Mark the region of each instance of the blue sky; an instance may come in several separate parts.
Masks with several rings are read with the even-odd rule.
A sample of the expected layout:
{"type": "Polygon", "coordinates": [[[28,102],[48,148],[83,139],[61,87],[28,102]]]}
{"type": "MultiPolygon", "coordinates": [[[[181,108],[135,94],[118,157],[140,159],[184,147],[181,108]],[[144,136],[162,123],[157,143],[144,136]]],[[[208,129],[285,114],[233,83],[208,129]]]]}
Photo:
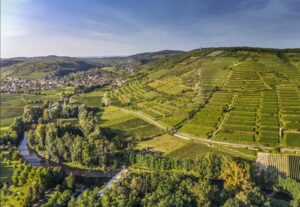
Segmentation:
{"type": "Polygon", "coordinates": [[[189,50],[201,47],[226,46],[250,46],[283,48],[290,47],[300,47],[300,0],[295,0],[1,0],[1,57],[54,55],[85,56],[102,56],[125,55],[149,51],[156,51],[166,49],[189,50]]]}

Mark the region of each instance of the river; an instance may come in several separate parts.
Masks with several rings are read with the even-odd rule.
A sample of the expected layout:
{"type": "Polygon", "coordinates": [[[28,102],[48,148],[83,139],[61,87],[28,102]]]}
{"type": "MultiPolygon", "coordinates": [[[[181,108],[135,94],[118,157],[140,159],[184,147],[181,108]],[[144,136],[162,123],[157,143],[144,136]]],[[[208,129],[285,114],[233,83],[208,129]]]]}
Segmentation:
{"type": "Polygon", "coordinates": [[[24,132],[24,137],[20,145],[19,146],[20,153],[29,164],[34,167],[47,166],[57,166],[62,168],[66,173],[67,174],[71,174],[78,177],[85,178],[91,178],[106,179],[104,180],[110,179],[120,172],[121,169],[112,170],[108,171],[94,170],[84,169],[73,167],[68,166],[61,163],[54,162],[50,160],[48,160],[42,157],[33,150],[31,150],[28,146],[27,136],[27,132],[24,132]]]}
{"type": "Polygon", "coordinates": [[[27,132],[25,132],[24,135],[24,137],[19,147],[20,153],[29,164],[34,167],[39,167],[43,164],[45,164],[41,158],[37,156],[37,154],[33,151],[28,149],[27,142],[27,132]]]}
{"type": "Polygon", "coordinates": [[[24,132],[24,137],[21,143],[18,148],[20,151],[20,153],[29,164],[33,167],[50,166],[57,167],[61,167],[67,175],[72,174],[75,178],[76,183],[79,183],[84,185],[89,188],[98,186],[102,186],[103,184],[106,186],[110,186],[110,183],[119,179],[119,175],[124,173],[125,169],[119,169],[108,171],[82,169],[68,166],[61,163],[57,163],[46,159],[37,154],[34,150],[31,150],[28,146],[27,136],[27,132],[24,132]]]}

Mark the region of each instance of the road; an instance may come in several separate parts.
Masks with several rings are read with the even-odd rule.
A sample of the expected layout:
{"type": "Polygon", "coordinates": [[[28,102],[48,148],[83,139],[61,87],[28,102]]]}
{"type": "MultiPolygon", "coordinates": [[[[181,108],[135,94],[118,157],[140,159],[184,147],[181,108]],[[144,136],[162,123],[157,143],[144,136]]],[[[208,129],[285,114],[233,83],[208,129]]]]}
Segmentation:
{"type": "Polygon", "coordinates": [[[188,140],[195,140],[210,144],[214,144],[225,145],[230,147],[241,148],[252,148],[254,149],[259,148],[267,150],[269,150],[273,149],[273,147],[269,147],[258,145],[240,144],[227,142],[221,141],[217,141],[205,138],[202,138],[187,134],[181,133],[175,133],[174,136],[180,138],[188,140]]]}
{"type": "MultiPolygon", "coordinates": [[[[215,144],[222,145],[230,147],[239,148],[246,148],[256,150],[259,148],[265,150],[270,150],[274,148],[275,147],[269,147],[257,144],[243,144],[233,143],[222,141],[218,141],[200,137],[184,133],[178,132],[173,135],[174,136],[181,139],[190,140],[194,140],[209,144],[215,144]]],[[[138,111],[129,110],[129,109],[120,108],[123,112],[131,114],[142,119],[147,122],[156,126],[164,130],[167,130],[167,127],[154,120],[150,117],[138,111]]],[[[282,147],[281,150],[283,151],[296,152],[300,152],[300,148],[292,148],[282,147]]]]}
{"type": "Polygon", "coordinates": [[[159,128],[164,129],[162,130],[167,130],[167,127],[154,120],[150,117],[143,113],[138,111],[129,110],[129,109],[120,108],[123,112],[131,114],[140,118],[145,121],[158,127],[159,128]]]}

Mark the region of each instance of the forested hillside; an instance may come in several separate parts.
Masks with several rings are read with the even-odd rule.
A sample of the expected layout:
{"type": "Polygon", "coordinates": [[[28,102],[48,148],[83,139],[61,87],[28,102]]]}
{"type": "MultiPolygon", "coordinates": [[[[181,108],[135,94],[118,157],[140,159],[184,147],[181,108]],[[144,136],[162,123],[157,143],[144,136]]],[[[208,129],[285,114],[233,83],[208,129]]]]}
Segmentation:
{"type": "Polygon", "coordinates": [[[59,76],[66,75],[72,72],[85,71],[98,66],[101,67],[103,65],[90,62],[77,58],[61,57],[51,56],[47,56],[49,57],[25,58],[16,61],[10,60],[1,60],[1,72],[2,78],[8,77],[12,78],[31,79],[38,79],[43,78],[47,76],[59,76]]]}

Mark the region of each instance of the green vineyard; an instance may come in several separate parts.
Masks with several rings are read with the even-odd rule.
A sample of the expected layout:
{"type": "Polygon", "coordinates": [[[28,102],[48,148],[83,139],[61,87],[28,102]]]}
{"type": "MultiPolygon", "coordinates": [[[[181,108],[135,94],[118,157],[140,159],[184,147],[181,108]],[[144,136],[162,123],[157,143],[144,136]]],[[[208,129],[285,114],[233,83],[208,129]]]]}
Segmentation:
{"type": "Polygon", "coordinates": [[[269,146],[300,147],[300,64],[300,53],[292,52],[284,52],[284,58],[275,51],[232,50],[224,48],[217,49],[196,50],[143,64],[138,69],[137,74],[133,75],[121,86],[106,87],[80,96],[74,99],[74,103],[85,103],[93,107],[99,106],[101,99],[104,95],[111,106],[122,108],[133,111],[141,116],[154,121],[167,128],[204,139],[229,142],[269,146]]]}

